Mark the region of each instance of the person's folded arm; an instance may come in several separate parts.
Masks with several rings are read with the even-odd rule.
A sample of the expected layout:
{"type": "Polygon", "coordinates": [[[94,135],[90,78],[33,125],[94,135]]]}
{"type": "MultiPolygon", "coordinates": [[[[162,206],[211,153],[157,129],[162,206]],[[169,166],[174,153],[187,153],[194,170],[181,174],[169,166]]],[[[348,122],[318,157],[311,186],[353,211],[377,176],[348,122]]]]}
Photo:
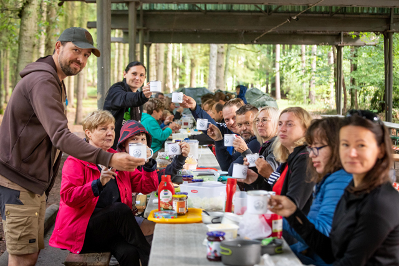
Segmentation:
{"type": "Polygon", "coordinates": [[[219,140],[221,141],[215,141],[215,143],[216,157],[222,171],[228,171],[229,168],[233,161],[233,158],[231,154],[227,151],[227,147],[224,146],[224,140],[219,140]]]}
{"type": "Polygon", "coordinates": [[[110,88],[105,101],[106,101],[107,108],[114,109],[127,108],[132,107],[136,107],[140,106],[144,104],[149,100],[144,94],[142,91],[138,91],[134,92],[130,91],[126,91],[121,87],[123,86],[117,86],[110,88]]]}

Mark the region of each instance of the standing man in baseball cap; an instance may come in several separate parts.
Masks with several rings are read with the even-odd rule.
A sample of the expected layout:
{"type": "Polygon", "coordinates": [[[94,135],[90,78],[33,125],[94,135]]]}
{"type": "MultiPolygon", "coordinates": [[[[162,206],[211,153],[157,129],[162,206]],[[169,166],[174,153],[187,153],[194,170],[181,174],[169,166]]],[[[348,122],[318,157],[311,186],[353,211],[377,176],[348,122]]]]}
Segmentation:
{"type": "Polygon", "coordinates": [[[22,78],[15,87],[6,109],[0,129],[0,210],[2,217],[7,249],[9,256],[9,265],[35,265],[40,249],[44,249],[44,220],[46,205],[46,197],[53,185],[58,172],[61,159],[62,151],[81,160],[126,171],[133,171],[136,167],[145,163],[144,159],[135,158],[125,153],[108,153],[87,143],[68,130],[68,121],[65,113],[68,103],[65,86],[63,81],[66,77],[78,74],[85,67],[90,54],[100,57],[100,51],[93,46],[93,40],[91,35],[87,30],[82,28],[73,27],[65,30],[61,35],[56,43],[53,55],[41,58],[35,62],[28,65],[19,73],[22,78]]]}

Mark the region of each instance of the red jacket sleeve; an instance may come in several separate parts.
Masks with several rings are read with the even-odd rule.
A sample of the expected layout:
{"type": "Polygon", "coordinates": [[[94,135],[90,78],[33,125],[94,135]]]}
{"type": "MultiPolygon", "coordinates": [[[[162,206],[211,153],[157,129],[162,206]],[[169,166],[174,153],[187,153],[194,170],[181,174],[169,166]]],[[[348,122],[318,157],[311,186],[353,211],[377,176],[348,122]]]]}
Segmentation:
{"type": "Polygon", "coordinates": [[[83,164],[73,157],[69,156],[65,162],[63,167],[62,174],[61,190],[60,191],[61,199],[64,203],[70,207],[78,208],[86,205],[88,200],[96,198],[95,197],[92,190],[91,184],[91,180],[87,180],[87,178],[85,175],[85,168],[83,164]]]}
{"type": "Polygon", "coordinates": [[[130,176],[131,182],[132,192],[139,192],[144,194],[148,194],[152,192],[157,190],[159,185],[158,176],[156,171],[147,172],[143,170],[141,171],[140,172],[137,168],[134,172],[130,172],[130,176]]]}

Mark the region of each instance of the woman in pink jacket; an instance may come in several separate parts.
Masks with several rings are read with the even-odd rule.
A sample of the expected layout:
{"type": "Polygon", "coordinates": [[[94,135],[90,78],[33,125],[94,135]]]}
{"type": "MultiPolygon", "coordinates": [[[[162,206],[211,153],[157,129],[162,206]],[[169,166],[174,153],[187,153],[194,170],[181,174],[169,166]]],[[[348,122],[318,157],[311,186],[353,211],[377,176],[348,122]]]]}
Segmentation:
{"type": "MultiPolygon", "coordinates": [[[[60,206],[55,225],[54,231],[49,242],[51,246],[68,250],[77,254],[91,252],[99,252],[110,251],[116,258],[121,265],[140,265],[139,259],[142,265],[148,265],[150,246],[143,234],[132,212],[132,192],[149,193],[156,190],[159,183],[154,160],[147,161],[140,172],[137,168],[134,172],[123,172],[86,162],[69,156],[64,164],[62,175],[60,206]]],[[[106,151],[116,153],[112,148],[115,136],[114,127],[115,120],[109,111],[95,111],[86,118],[83,127],[85,131],[86,139],[91,145],[101,148],[106,151]]]]}

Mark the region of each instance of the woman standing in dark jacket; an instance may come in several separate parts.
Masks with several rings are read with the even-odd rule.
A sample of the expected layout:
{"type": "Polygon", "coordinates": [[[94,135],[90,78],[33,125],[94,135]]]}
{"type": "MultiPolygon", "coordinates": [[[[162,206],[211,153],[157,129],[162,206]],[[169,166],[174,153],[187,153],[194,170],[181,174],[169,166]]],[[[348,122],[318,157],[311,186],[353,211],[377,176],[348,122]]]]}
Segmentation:
{"type": "Polygon", "coordinates": [[[142,63],[135,61],[128,64],[123,73],[124,79],[120,82],[113,84],[108,91],[104,104],[104,110],[107,110],[111,112],[115,119],[115,140],[112,148],[116,150],[120,131],[124,123],[128,120],[135,120],[140,122],[144,104],[148,101],[152,94],[150,90],[149,83],[142,88],[142,92],[137,90],[143,86],[146,76],[146,68],[142,63]]]}
{"type": "Polygon", "coordinates": [[[367,111],[358,111],[354,110],[349,112],[344,120],[340,130],[340,158],[344,168],[347,172],[353,174],[353,181],[349,184],[337,206],[334,215],[331,232],[329,237],[316,230],[314,226],[296,206],[297,205],[285,197],[278,196],[272,197],[271,206],[274,212],[287,218],[290,224],[304,240],[325,262],[343,266],[354,265],[358,266],[369,265],[399,265],[399,204],[399,194],[392,186],[389,176],[389,170],[392,165],[391,142],[388,130],[374,113],[367,111]]]}

